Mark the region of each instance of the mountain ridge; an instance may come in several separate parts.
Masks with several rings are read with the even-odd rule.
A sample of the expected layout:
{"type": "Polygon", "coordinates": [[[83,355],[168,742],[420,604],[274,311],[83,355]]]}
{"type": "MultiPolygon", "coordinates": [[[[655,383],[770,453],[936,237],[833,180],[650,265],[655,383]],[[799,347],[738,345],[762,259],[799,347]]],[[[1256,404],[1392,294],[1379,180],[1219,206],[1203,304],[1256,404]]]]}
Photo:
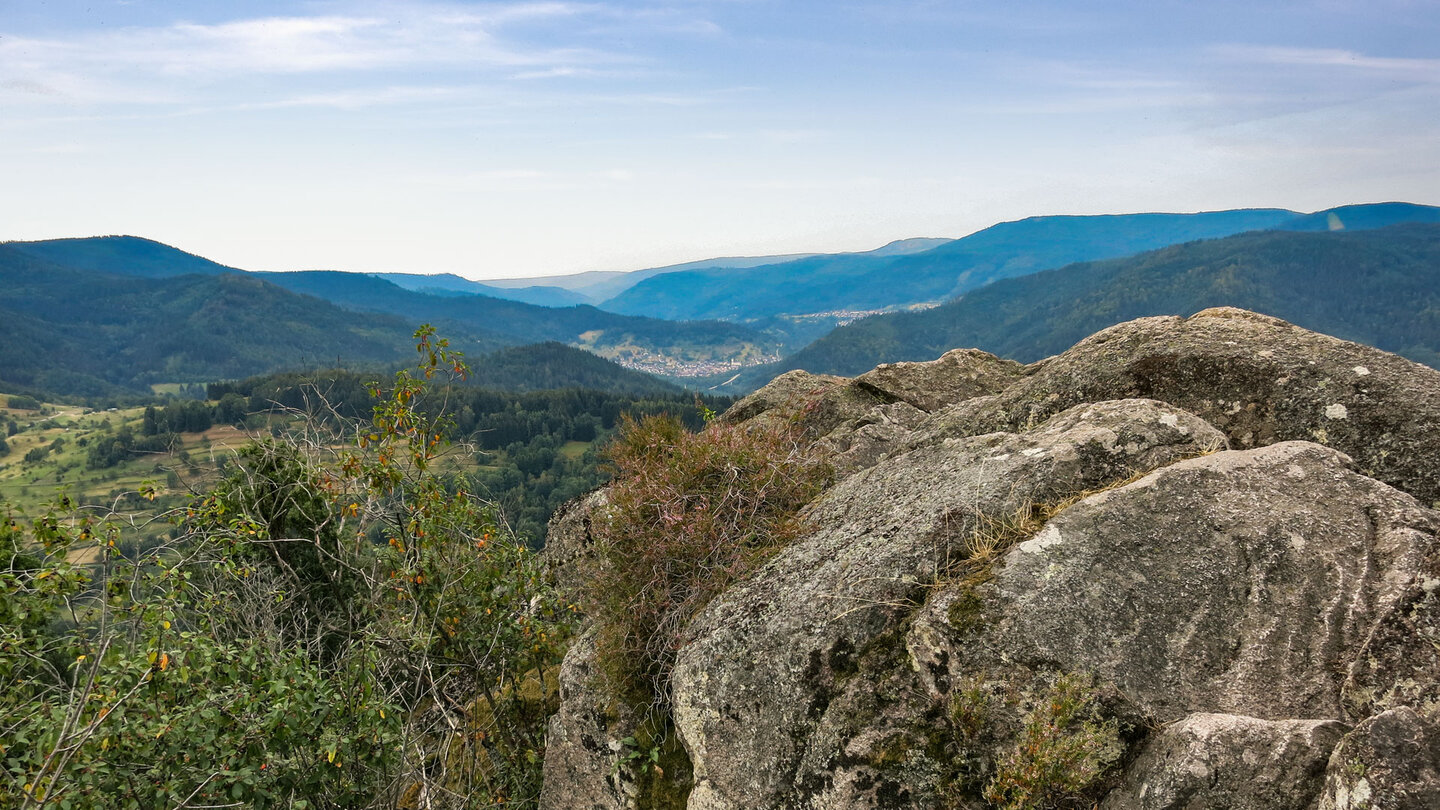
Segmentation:
{"type": "Polygon", "coordinates": [[[818,373],[855,374],[878,363],[925,359],[957,346],[974,347],[1022,361],[1037,361],[1112,323],[1143,316],[1189,314],[1211,306],[1241,306],[1392,351],[1431,365],[1440,364],[1440,224],[1399,224],[1380,229],[1330,232],[1267,231],[1175,245],[1127,258],[1077,264],[992,283],[944,305],[921,312],[878,315],[839,328],[778,363],[747,370],[724,391],[757,387],[774,375],[794,368],[818,373]]]}

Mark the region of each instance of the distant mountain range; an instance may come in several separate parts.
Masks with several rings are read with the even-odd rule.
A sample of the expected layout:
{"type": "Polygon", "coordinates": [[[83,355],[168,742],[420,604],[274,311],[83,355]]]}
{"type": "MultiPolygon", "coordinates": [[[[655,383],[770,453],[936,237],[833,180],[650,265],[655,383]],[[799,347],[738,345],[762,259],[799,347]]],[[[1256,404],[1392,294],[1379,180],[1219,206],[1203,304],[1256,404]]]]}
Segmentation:
{"type": "MultiPolygon", "coordinates": [[[[687,271],[723,271],[773,265],[814,257],[823,254],[790,254],[770,256],[714,258],[634,271],[591,271],[568,275],[471,281],[452,274],[371,273],[406,289],[435,294],[477,294],[553,307],[587,304],[598,305],[621,294],[640,282],[656,276],[687,271]]],[[[863,254],[874,257],[899,256],[923,251],[954,240],[943,238],[911,238],[898,240],[863,254]]]]}
{"type": "Polygon", "coordinates": [[[150,383],[211,381],[301,366],[391,363],[405,356],[413,327],[427,321],[475,356],[525,344],[554,344],[534,357],[538,379],[614,378],[611,367],[587,367],[569,351],[585,349],[626,366],[711,384],[735,378],[724,391],[744,390],[789,367],[852,373],[888,360],[929,358],[957,345],[972,345],[1026,359],[1065,348],[1069,341],[1125,318],[1231,303],[1294,319],[1303,326],[1373,343],[1433,364],[1439,343],[1430,330],[1431,309],[1400,304],[1431,301],[1426,228],[1395,229],[1397,223],[1440,223],[1440,207],[1385,202],[1302,214],[1282,209],[1246,209],[1203,213],[1036,217],[999,224],[960,239],[906,239],[866,252],[711,259],[639,271],[475,282],[452,275],[246,272],[143,238],[120,236],[0,243],[0,385],[76,395],[139,390],[150,383]],[[1374,268],[1372,274],[1345,281],[1343,267],[1374,268]],[[603,308],[575,302],[606,297],[603,308]]]}
{"type": "Polygon", "coordinates": [[[717,389],[723,393],[743,392],[763,384],[776,374],[798,368],[819,373],[855,375],[884,362],[933,359],[953,347],[974,347],[1028,363],[1059,352],[1099,329],[1138,317],[1167,314],[1188,315],[1211,306],[1236,306],[1276,316],[1301,326],[1385,349],[1440,368],[1440,224],[1401,224],[1374,230],[1265,231],[1176,245],[1126,258],[1080,264],[995,282],[941,306],[921,312],[878,315],[841,327],[778,363],[747,369],[717,389]]]}
{"type": "Polygon", "coordinates": [[[290,291],[319,298],[347,309],[396,315],[413,322],[429,322],[463,332],[480,327],[513,343],[557,341],[584,348],[633,367],[684,374],[687,366],[725,366],[735,363],[755,363],[775,356],[776,340],[743,325],[719,321],[673,321],[612,313],[591,306],[545,307],[480,295],[433,295],[403,289],[388,281],[362,274],[325,271],[253,274],[290,291]]]}
{"type": "Polygon", "coordinates": [[[635,362],[669,366],[697,361],[705,368],[726,368],[733,357],[774,357],[772,343],[746,327],[727,323],[678,323],[606,313],[591,306],[553,309],[480,296],[436,296],[406,291],[386,281],[359,274],[329,273],[263,274],[236,270],[149,240],[130,236],[0,244],[0,387],[60,395],[99,397],[141,392],[153,383],[211,381],[295,368],[392,365],[411,357],[411,334],[421,322],[432,322],[463,351],[476,355],[523,344],[554,342],[547,351],[530,353],[530,376],[563,386],[584,384],[609,390],[640,391],[633,372],[560,343],[635,362]]]}
{"type": "Polygon", "coordinates": [[[448,273],[429,275],[401,273],[370,273],[372,277],[387,281],[407,290],[434,295],[448,296],[481,295],[543,306],[560,307],[596,303],[588,297],[559,286],[530,285],[515,287],[503,287],[471,280],[448,273]]]}
{"type": "Polygon", "coordinates": [[[600,305],[615,312],[677,319],[714,318],[749,323],[777,317],[831,313],[840,321],[862,314],[937,304],[994,281],[1060,267],[1071,263],[1121,257],[1188,241],[1217,238],[1254,230],[1315,230],[1372,228],[1402,222],[1440,222],[1440,208],[1399,203],[1343,207],[1308,215],[1282,209],[1249,209],[1187,214],[1138,214],[1103,216],[1044,216],[1003,223],[918,252],[895,255],[885,252],[823,255],[741,269],[699,268],[650,276],[600,305]]]}

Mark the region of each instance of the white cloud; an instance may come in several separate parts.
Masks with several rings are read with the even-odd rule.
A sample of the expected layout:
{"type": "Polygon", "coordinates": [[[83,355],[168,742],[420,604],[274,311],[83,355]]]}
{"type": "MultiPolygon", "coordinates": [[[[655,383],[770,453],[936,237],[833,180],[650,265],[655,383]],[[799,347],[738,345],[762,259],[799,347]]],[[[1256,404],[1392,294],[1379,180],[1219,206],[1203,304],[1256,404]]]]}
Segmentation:
{"type": "Polygon", "coordinates": [[[1325,68],[1341,68],[1364,71],[1389,77],[1425,82],[1440,82],[1440,59],[1424,58],[1374,56],[1351,50],[1340,49],[1269,46],[1231,46],[1216,48],[1216,54],[1234,61],[1325,68]]]}
{"type": "Polygon", "coordinates": [[[478,14],[471,6],[408,4],[386,7],[390,14],[341,14],[250,18],[212,24],[180,22],[164,26],[81,31],[67,37],[0,35],[0,93],[34,95],[43,91],[75,102],[150,103],[202,96],[206,88],[226,82],[233,102],[236,82],[290,76],[357,82],[362,74],[447,70],[453,80],[500,80],[522,76],[581,77],[603,68],[635,64],[636,58],[574,43],[567,26],[603,7],[564,3],[510,3],[488,6],[478,14]],[[509,34],[508,27],[539,23],[550,27],[527,37],[509,34]]]}

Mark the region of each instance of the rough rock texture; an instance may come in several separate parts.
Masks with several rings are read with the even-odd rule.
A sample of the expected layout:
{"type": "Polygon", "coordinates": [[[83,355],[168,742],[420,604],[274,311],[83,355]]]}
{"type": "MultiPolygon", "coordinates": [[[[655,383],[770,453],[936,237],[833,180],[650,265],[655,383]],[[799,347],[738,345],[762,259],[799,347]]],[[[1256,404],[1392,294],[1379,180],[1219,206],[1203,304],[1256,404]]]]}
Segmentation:
{"type": "Polygon", "coordinates": [[[1318,720],[1270,721],[1236,715],[1204,713],[1191,715],[1159,732],[1145,744],[1137,760],[1127,769],[1125,782],[1107,796],[1100,810],[1187,810],[1194,808],[1245,810],[1307,810],[1315,807],[1321,791],[1330,754],[1347,729],[1341,722],[1318,720]]]}
{"type": "Polygon", "coordinates": [[[816,375],[798,370],[780,375],[768,385],[740,400],[718,418],[721,423],[736,423],[757,420],[761,424],[773,421],[799,420],[812,437],[822,437],[848,421],[858,418],[877,405],[884,404],[888,401],[871,390],[852,385],[848,379],[827,375],[816,375]]]}
{"type": "Polygon", "coordinates": [[[1217,307],[1187,318],[1151,317],[1120,324],[1093,335],[1062,354],[1034,365],[1026,378],[987,402],[970,401],[938,414],[923,436],[969,435],[1032,424],[1078,403],[1128,397],[1144,397],[1171,403],[1199,415],[1227,434],[1233,448],[1242,449],[1288,440],[1308,440],[1334,447],[1356,459],[1359,471],[1411,493],[1430,506],[1440,498],[1440,375],[1434,370],[1383,351],[1304,330],[1278,319],[1237,309],[1217,307]]]}
{"type": "Polygon", "coordinates": [[[1114,684],[1151,717],[1167,723],[1197,710],[1273,718],[1343,718],[1341,691],[1345,675],[1334,663],[1354,660],[1378,619],[1390,613],[1419,575],[1440,531],[1440,520],[1402,492],[1346,469],[1349,459],[1336,451],[1308,442],[1288,442],[1254,450],[1225,452],[1175,463],[1125,487],[1101,493],[1067,509],[1008,555],[992,583],[980,591],[994,617],[984,642],[1006,661],[1095,673],[1114,684]]]}
{"type": "Polygon", "coordinates": [[[933,412],[953,403],[984,395],[997,393],[1024,374],[1024,365],[974,349],[955,349],[933,361],[884,364],[854,379],[853,385],[873,392],[884,399],[904,402],[922,411],[933,412]]]}
{"type": "Polygon", "coordinates": [[[718,418],[724,423],[754,422],[761,425],[783,420],[799,420],[808,435],[833,452],[836,470],[843,475],[871,466],[898,448],[925,419],[926,414],[954,403],[1000,391],[1023,375],[1026,367],[974,349],[956,349],[934,361],[885,364],[852,380],[796,370],[782,375],[737,403],[718,418]]]}
{"type": "Polygon", "coordinates": [[[673,677],[675,722],[695,761],[697,783],[710,799],[693,807],[770,807],[803,800],[810,781],[827,782],[836,750],[849,741],[809,735],[823,717],[836,680],[854,671],[861,648],[901,622],[966,553],[966,540],[995,520],[1189,456],[1224,442],[1219,433],[1190,414],[1149,401],[1130,400],[1079,406],[1024,434],[989,434],[921,449],[847,478],[819,500],[807,517],[820,530],[794,543],[749,580],[730,589],[694,621],[691,640],[681,651],[673,677]],[[756,769],[756,761],[768,761],[772,767],[756,769]]]}
{"type": "MultiPolygon", "coordinates": [[[[1440,512],[1440,372],[1253,313],[1214,309],[1189,318],[1148,318],[1107,329],[1061,355],[1024,368],[975,352],[952,352],[934,363],[888,365],[853,380],[791,372],[735,406],[723,421],[795,420],[832,455],[843,476],[806,511],[811,530],[712,601],[691,624],[671,681],[672,719],[689,758],[689,810],[1042,807],[1065,808],[1440,808],[1440,512]]],[[[543,808],[661,806],[619,763],[624,710],[588,673],[592,648],[582,641],[569,652],[562,676],[564,706],[552,723],[543,808]]],[[[591,515],[604,495],[565,511],[552,529],[553,558],[564,572],[584,571],[591,515]]]]}
{"type": "Polygon", "coordinates": [[[1364,721],[1342,740],[1331,756],[1323,795],[1319,807],[1323,810],[1431,810],[1440,806],[1440,726],[1432,713],[1422,714],[1406,707],[1380,713],[1364,721]]]}
{"type": "Polygon", "coordinates": [[[546,564],[555,580],[565,588],[571,588],[584,576],[586,567],[595,561],[596,549],[592,526],[598,511],[604,508],[608,501],[606,490],[601,489],[573,501],[558,510],[552,518],[548,527],[544,557],[546,564]]]}
{"type": "Polygon", "coordinates": [[[903,401],[873,407],[864,415],[849,421],[827,434],[821,441],[832,453],[832,462],[839,474],[843,476],[872,466],[901,446],[909,437],[912,431],[925,421],[925,412],[903,401]]]}
{"type": "Polygon", "coordinates": [[[573,642],[564,660],[560,675],[561,709],[550,721],[540,803],[542,807],[581,810],[624,810],[634,799],[633,780],[623,779],[618,757],[621,734],[613,734],[615,701],[601,691],[594,663],[595,648],[593,634],[586,634],[573,642]]]}

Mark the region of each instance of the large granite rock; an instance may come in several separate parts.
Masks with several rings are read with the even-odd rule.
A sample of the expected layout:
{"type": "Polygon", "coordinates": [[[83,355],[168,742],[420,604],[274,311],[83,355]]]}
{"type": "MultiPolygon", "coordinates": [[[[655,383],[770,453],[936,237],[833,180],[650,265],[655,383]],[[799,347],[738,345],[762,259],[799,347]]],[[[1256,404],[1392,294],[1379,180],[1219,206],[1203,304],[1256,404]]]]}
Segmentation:
{"type": "MultiPolygon", "coordinates": [[[[691,807],[732,808],[786,806],[806,801],[807,775],[826,783],[831,775],[795,773],[803,759],[828,769],[831,751],[816,750],[809,734],[824,713],[837,680],[854,672],[860,651],[905,619],[960,561],[971,554],[972,535],[1029,510],[1223,444],[1222,435],[1192,415],[1151,401],[1130,400],[1079,406],[1024,434],[999,433],[948,442],[893,458],[841,482],[818,501],[807,517],[819,530],[789,547],[752,577],[727,591],[694,621],[691,641],[682,649],[672,678],[675,722],[694,760],[698,787],[705,799],[691,807]]],[[[831,748],[849,741],[826,738],[831,748]]]]}
{"type": "Polygon", "coordinates": [[[1440,806],[1440,726],[1431,707],[1422,713],[1407,707],[1400,707],[1368,718],[1343,739],[1330,758],[1324,793],[1319,804],[1320,810],[1431,810],[1440,806]]]}
{"type": "Polygon", "coordinates": [[[832,452],[835,469],[843,476],[868,467],[895,451],[932,411],[975,397],[994,394],[1025,374],[1025,366],[972,349],[955,349],[934,361],[885,364],[852,380],[795,370],[784,374],[734,405],[718,418],[723,423],[751,423],[765,426],[787,421],[800,424],[810,438],[832,452]]]}
{"type": "Polygon", "coordinates": [[[1324,782],[1326,763],[1347,727],[1337,721],[1297,720],[1270,721],[1234,715],[1208,713],[1191,715],[1164,729],[1147,742],[1127,771],[1124,783],[1107,796],[1100,810],[1310,810],[1316,806],[1324,782]]]}
{"type": "Polygon", "coordinates": [[[1232,308],[1216,308],[1184,319],[1170,316],[1143,318],[1102,330],[1063,353],[1032,366],[1029,375],[988,400],[968,400],[939,413],[915,441],[1021,427],[1082,402],[1141,396],[1171,403],[1201,416],[1226,434],[1233,448],[1245,449],[1288,440],[1308,440],[1334,447],[1355,459],[1358,471],[1404,490],[1432,506],[1440,497],[1440,372],[1389,353],[1305,330],[1278,319],[1232,308]]]}
{"type": "MultiPolygon", "coordinates": [[[[723,414],[724,422],[795,424],[831,453],[843,476],[806,511],[810,531],[712,601],[691,624],[671,680],[671,720],[684,747],[661,795],[651,774],[634,768],[622,741],[644,718],[603,689],[586,635],[572,647],[562,672],[563,710],[552,720],[542,808],[687,807],[691,810],[1042,807],[1067,808],[1420,808],[1440,805],[1440,512],[1440,372],[1253,313],[1221,308],[1187,318],[1148,318],[1107,329],[1058,356],[1025,368],[976,352],[952,352],[932,363],[885,366],[853,380],[791,372],[723,414]]],[[[554,571],[583,578],[591,551],[590,514],[604,502],[602,493],[562,514],[551,529],[554,571]]]]}
{"type": "Polygon", "coordinates": [[[1348,469],[1349,459],[1332,449],[1306,442],[1288,442],[1248,451],[1230,451],[1178,462],[1124,487],[1095,495],[1067,509],[1007,556],[992,582],[979,591],[992,617],[982,646],[1006,661],[1093,673],[1114,684],[1152,718],[1168,723],[1193,712],[1222,712],[1270,719],[1347,717],[1340,695],[1346,672],[1338,663],[1355,661],[1374,628],[1423,576],[1425,558],[1434,551],[1440,520],[1408,495],[1348,469]]]}
{"type": "Polygon", "coordinates": [[[884,364],[852,380],[854,386],[871,391],[883,399],[904,402],[922,411],[933,412],[954,403],[998,392],[1025,374],[1024,365],[974,349],[955,349],[930,362],[905,362],[884,364]]]}
{"type": "Polygon", "coordinates": [[[620,742],[638,721],[634,718],[616,716],[626,708],[604,691],[604,683],[595,666],[595,646],[593,633],[588,633],[573,641],[565,657],[560,674],[561,709],[550,720],[540,802],[540,807],[576,810],[622,810],[634,804],[635,791],[633,775],[621,766],[622,747],[620,742]]]}

